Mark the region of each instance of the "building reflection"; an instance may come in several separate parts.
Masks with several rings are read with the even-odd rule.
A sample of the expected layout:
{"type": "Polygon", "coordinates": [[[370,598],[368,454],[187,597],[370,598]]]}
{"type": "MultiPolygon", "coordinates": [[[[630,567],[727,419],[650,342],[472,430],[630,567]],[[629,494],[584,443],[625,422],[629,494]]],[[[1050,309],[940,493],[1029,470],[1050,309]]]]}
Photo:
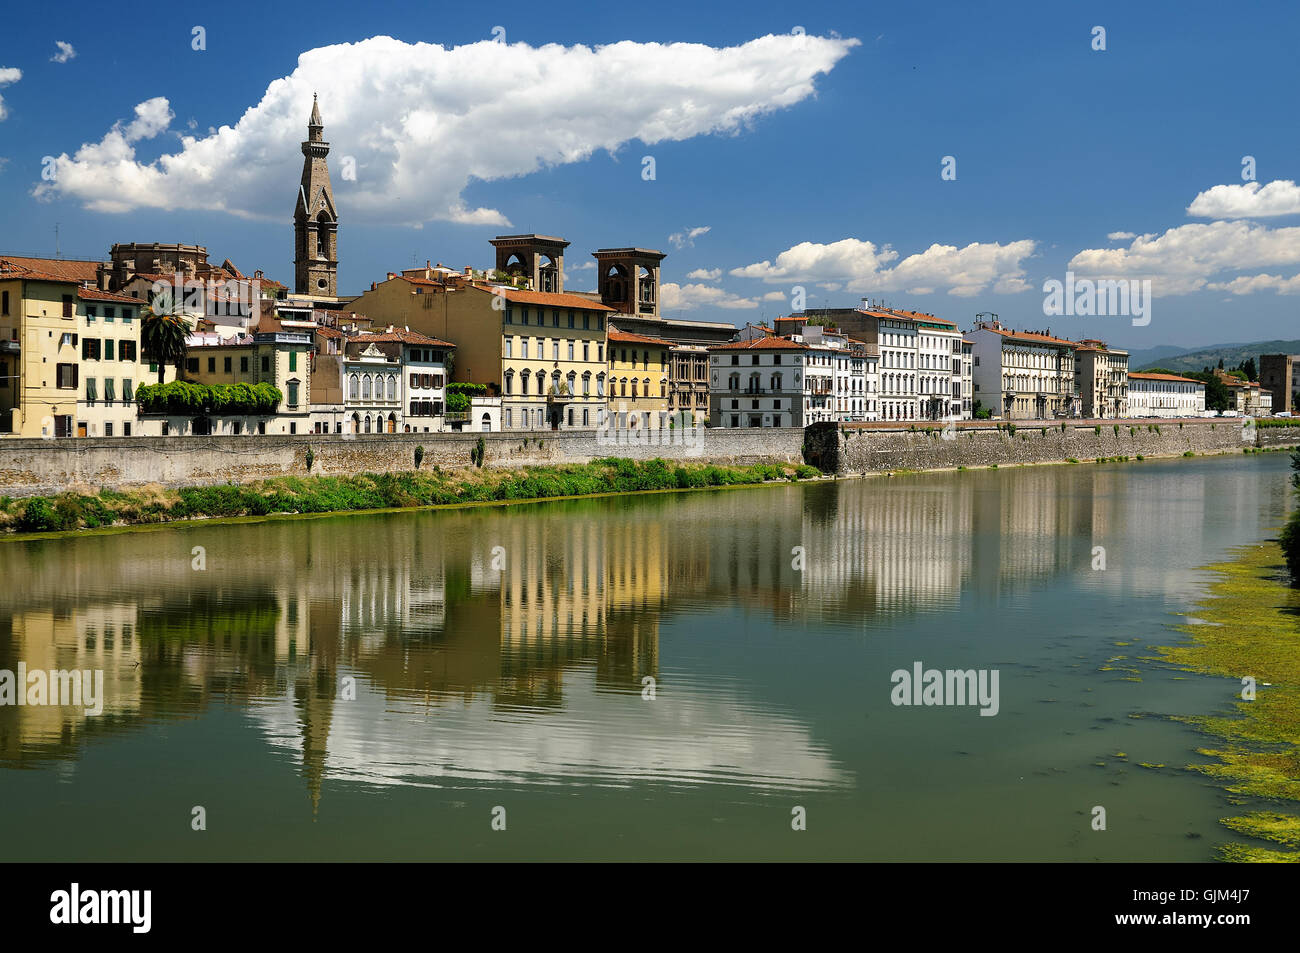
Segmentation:
{"type": "MultiPolygon", "coordinates": [[[[313,806],[343,749],[355,752],[354,772],[363,776],[367,733],[387,731],[394,759],[415,774],[435,770],[452,774],[492,751],[499,738],[515,730],[520,765],[557,740],[541,733],[546,720],[585,706],[585,741],[571,759],[590,773],[634,771],[621,752],[616,697],[637,706],[647,676],[687,694],[690,680],[661,668],[661,630],[722,607],[768,614],[782,625],[823,622],[881,626],[909,614],[953,610],[971,590],[994,595],[1080,571],[1095,540],[1112,537],[1117,524],[1158,526],[1204,505],[1204,490],[1192,472],[1180,475],[1178,505],[1143,501],[1122,470],[1080,467],[899,478],[485,509],[172,528],[166,532],[7,543],[0,547],[0,577],[24,580],[0,596],[0,668],[103,669],[107,699],[99,719],[73,708],[0,706],[0,758],[8,768],[77,757],[88,740],[145,723],[193,717],[217,701],[253,710],[270,739],[298,750],[313,806]],[[400,740],[414,711],[460,721],[480,749],[446,747],[446,739],[400,740]],[[207,568],[195,571],[190,554],[194,545],[206,547],[207,568]],[[357,699],[344,699],[345,679],[355,680],[357,699]]],[[[838,770],[805,726],[734,697],[710,698],[698,692],[675,698],[677,722],[654,726],[672,707],[634,709],[639,722],[624,724],[669,773],[714,772],[795,783],[835,783],[838,770]],[[673,746],[688,713],[695,739],[673,746]],[[719,747],[722,737],[747,738],[749,749],[719,747]]],[[[512,773],[509,765],[483,763],[475,776],[512,773]]]]}

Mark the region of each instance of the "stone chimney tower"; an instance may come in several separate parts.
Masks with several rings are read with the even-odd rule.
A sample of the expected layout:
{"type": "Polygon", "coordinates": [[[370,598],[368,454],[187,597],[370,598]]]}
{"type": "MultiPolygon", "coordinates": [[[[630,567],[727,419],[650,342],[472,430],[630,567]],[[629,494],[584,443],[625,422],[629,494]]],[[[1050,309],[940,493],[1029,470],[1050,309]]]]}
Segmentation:
{"type": "Polygon", "coordinates": [[[323,125],[315,94],[308,127],[308,139],[301,144],[304,163],[294,216],[295,240],[295,293],[321,297],[337,298],[337,216],[326,158],[329,152],[329,143],[323,140],[323,125]]]}

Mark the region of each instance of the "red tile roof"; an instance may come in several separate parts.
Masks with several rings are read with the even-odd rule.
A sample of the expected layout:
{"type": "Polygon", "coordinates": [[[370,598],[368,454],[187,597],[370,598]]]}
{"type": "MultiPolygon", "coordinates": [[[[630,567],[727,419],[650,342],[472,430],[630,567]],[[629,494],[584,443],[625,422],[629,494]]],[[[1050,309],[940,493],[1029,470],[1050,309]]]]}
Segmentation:
{"type": "Polygon", "coordinates": [[[354,336],[351,340],[366,343],[392,343],[399,342],[407,344],[429,347],[454,348],[454,344],[429,337],[418,332],[394,330],[376,333],[364,332],[354,336]]]}
{"type": "Polygon", "coordinates": [[[53,259],[19,256],[0,256],[2,260],[11,262],[20,267],[60,280],[95,281],[97,276],[97,270],[101,262],[88,260],[53,259]]]}
{"type": "Polygon", "coordinates": [[[979,330],[988,330],[1007,338],[1031,343],[1048,344],[1068,347],[1074,349],[1080,349],[1079,343],[1072,341],[1058,338],[1034,332],[1019,332],[1003,328],[987,328],[979,330]]]}
{"type": "Polygon", "coordinates": [[[785,338],[775,337],[765,337],[748,340],[736,341],[725,344],[711,346],[708,350],[807,350],[808,346],[785,338]]]}
{"type": "Polygon", "coordinates": [[[588,298],[569,293],[547,293],[524,290],[507,287],[476,284],[479,289],[493,293],[500,287],[508,301],[521,304],[531,304],[556,308],[577,309],[592,311],[615,312],[615,309],[588,298]]]}
{"type": "Polygon", "coordinates": [[[115,302],[120,302],[143,306],[146,302],[128,295],[91,288],[78,288],[78,297],[84,300],[115,302]]]}
{"type": "Polygon", "coordinates": [[[628,332],[624,332],[611,328],[607,335],[610,342],[649,344],[657,346],[672,347],[672,342],[660,339],[628,332]]]}
{"type": "Polygon", "coordinates": [[[1130,379],[1140,379],[1178,382],[1197,383],[1204,383],[1193,379],[1169,374],[1145,372],[1130,372],[1128,375],[1130,379]]]}

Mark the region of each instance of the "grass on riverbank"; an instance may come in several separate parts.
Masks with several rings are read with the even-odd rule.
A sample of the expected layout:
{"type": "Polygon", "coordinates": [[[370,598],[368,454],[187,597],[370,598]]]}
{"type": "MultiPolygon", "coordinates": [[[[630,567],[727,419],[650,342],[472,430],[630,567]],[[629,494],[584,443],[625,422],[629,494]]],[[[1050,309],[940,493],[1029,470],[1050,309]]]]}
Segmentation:
{"type": "Polygon", "coordinates": [[[1300,707],[1300,593],[1288,588],[1275,543],[1268,543],[1239,549],[1236,560],[1208,567],[1220,576],[1212,585],[1210,597],[1198,606],[1196,615],[1208,624],[1181,627],[1192,637],[1191,643],[1159,649],[1163,658],[1186,669],[1239,680],[1252,676],[1257,686],[1256,700],[1236,702],[1237,715],[1180,718],[1219,740],[1217,745],[1198,752],[1216,760],[1192,768],[1224,782],[1235,797],[1260,799],[1267,808],[1224,819],[1222,823],[1233,831],[1279,845],[1283,850],[1230,843],[1219,850],[1224,860],[1258,862],[1300,862],[1300,707]]]}
{"type": "Polygon", "coordinates": [[[231,484],[179,489],[148,488],[128,491],[102,490],[95,494],[66,493],[51,497],[0,498],[0,530],[21,533],[53,532],[110,526],[169,522],[189,519],[336,512],[537,499],[595,494],[745,485],[777,480],[798,480],[821,475],[817,469],[803,464],[732,466],[670,463],[660,458],[646,461],[606,458],[583,464],[463,471],[428,470],[386,474],[365,473],[340,477],[283,477],[247,484],[231,484]]]}

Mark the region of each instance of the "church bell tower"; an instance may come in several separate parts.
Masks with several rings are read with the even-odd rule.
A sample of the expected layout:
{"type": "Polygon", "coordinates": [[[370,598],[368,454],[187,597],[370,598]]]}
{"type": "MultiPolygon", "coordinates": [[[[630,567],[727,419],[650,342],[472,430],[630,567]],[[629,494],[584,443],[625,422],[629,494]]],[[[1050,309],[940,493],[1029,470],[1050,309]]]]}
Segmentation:
{"type": "Polygon", "coordinates": [[[308,139],[301,143],[304,163],[294,216],[295,234],[295,293],[332,298],[337,297],[337,215],[326,158],[329,152],[329,143],[323,140],[323,125],[315,94],[308,127],[308,139]]]}

